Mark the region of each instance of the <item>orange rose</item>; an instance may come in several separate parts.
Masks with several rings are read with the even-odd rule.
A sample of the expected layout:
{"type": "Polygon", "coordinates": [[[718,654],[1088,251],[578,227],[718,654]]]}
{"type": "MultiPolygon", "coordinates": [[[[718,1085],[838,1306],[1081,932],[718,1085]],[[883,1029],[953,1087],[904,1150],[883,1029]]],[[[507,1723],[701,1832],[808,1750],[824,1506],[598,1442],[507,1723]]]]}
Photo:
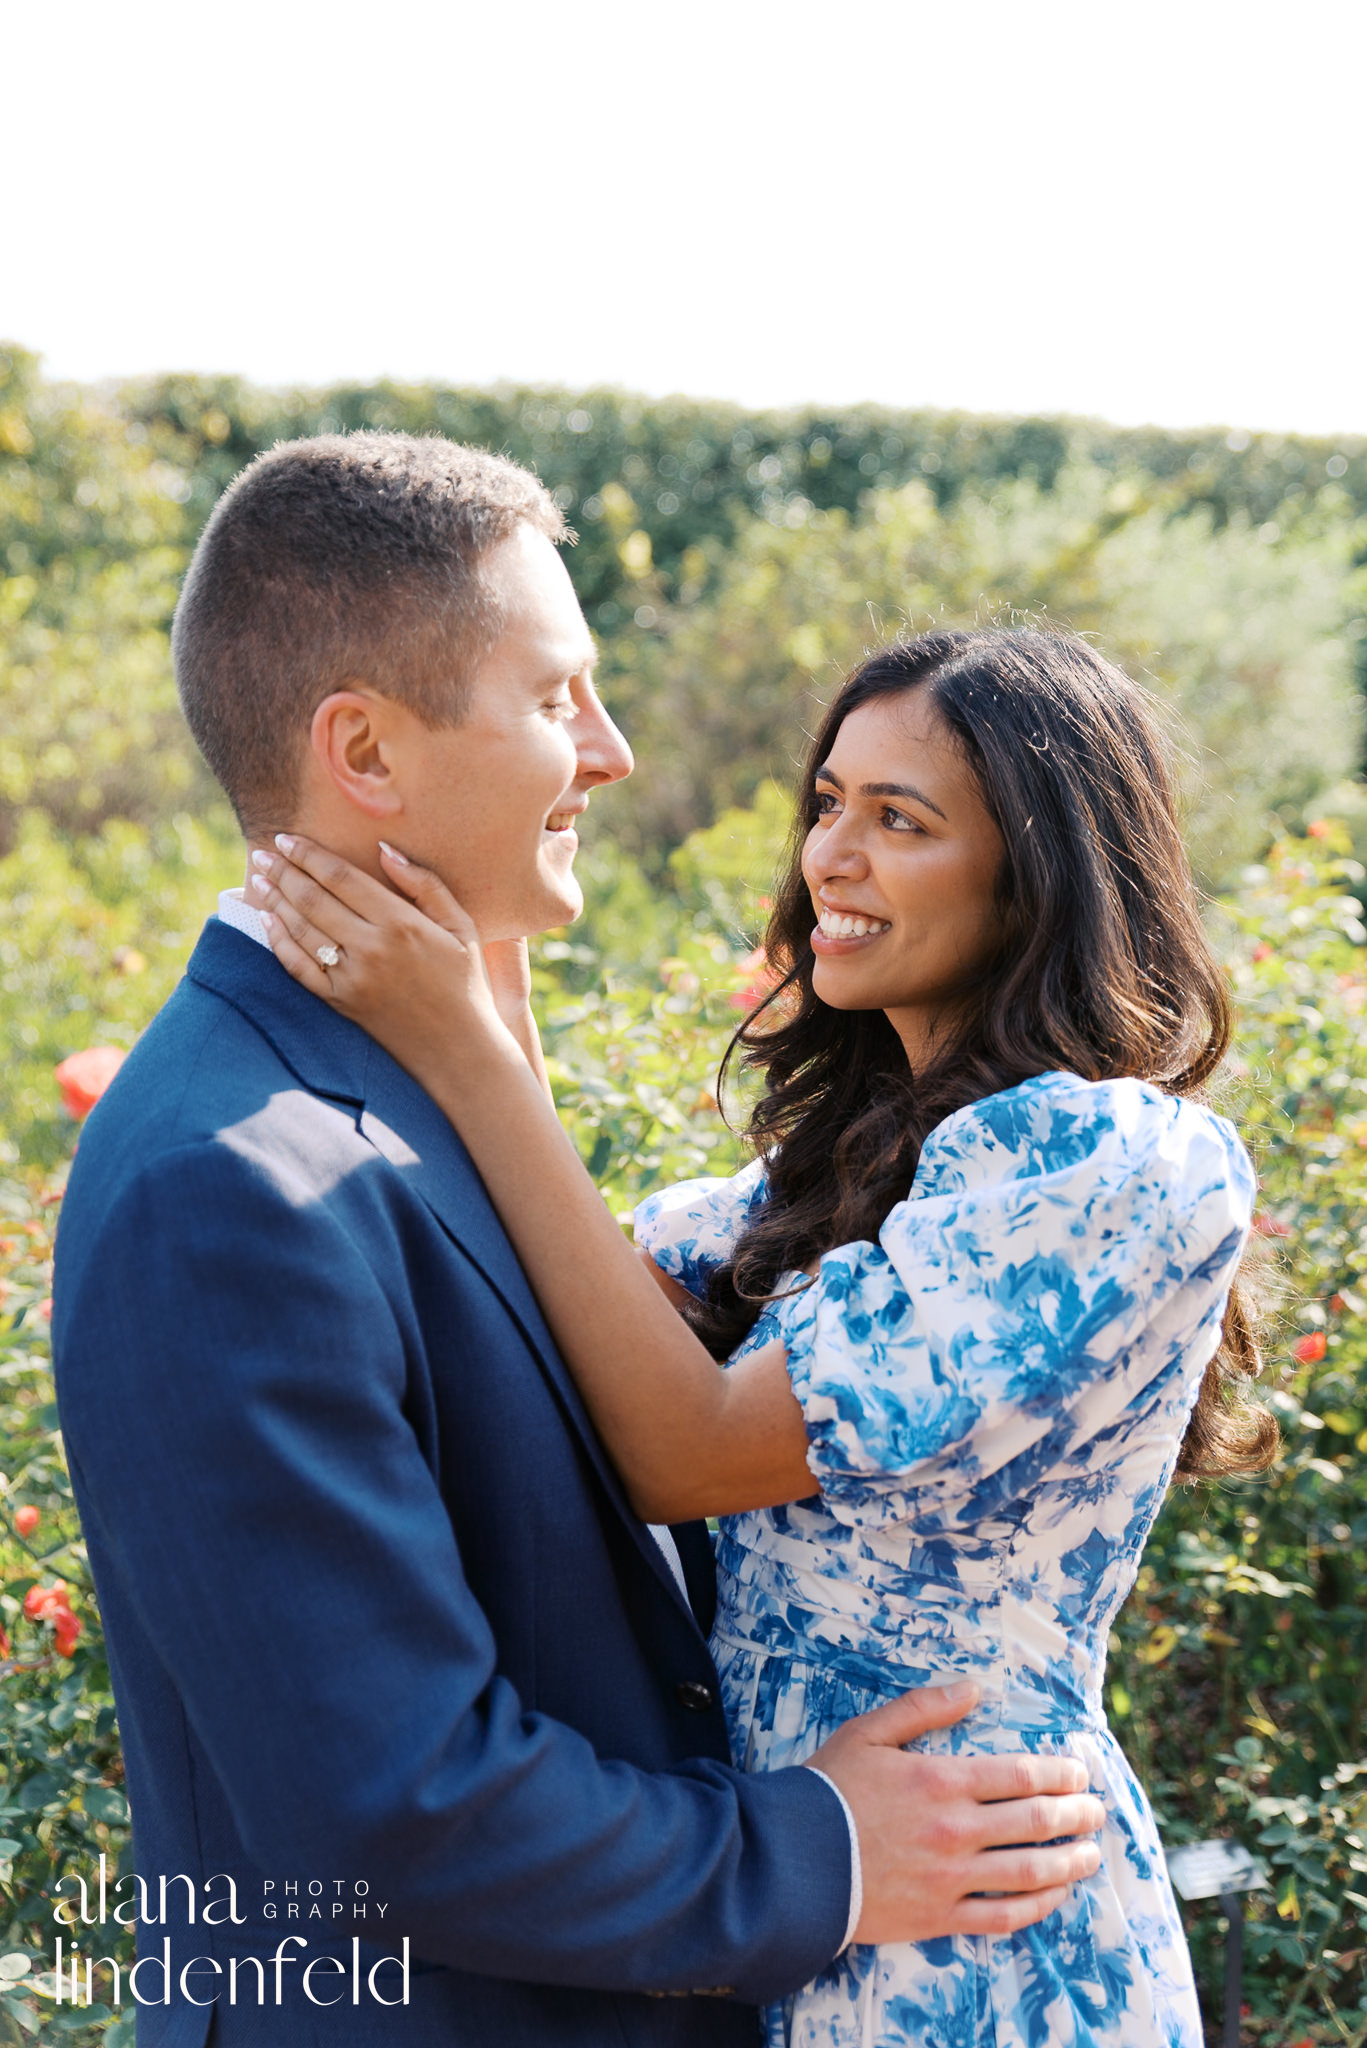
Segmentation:
{"type": "Polygon", "coordinates": [[[127,1056],[121,1048],[96,1046],[69,1056],[56,1067],[55,1075],[62,1097],[63,1106],[74,1119],[82,1120],[98,1102],[127,1056]]]}
{"type": "Polygon", "coordinates": [[[36,1506],[24,1505],[17,1510],[14,1517],[14,1528],[22,1538],[28,1538],[39,1524],[41,1518],[40,1511],[36,1506]]]}
{"type": "Polygon", "coordinates": [[[1302,1364],[1312,1364],[1320,1362],[1326,1356],[1327,1342],[1325,1333],[1321,1331],[1314,1331],[1302,1337],[1293,1348],[1293,1357],[1302,1364]]]}

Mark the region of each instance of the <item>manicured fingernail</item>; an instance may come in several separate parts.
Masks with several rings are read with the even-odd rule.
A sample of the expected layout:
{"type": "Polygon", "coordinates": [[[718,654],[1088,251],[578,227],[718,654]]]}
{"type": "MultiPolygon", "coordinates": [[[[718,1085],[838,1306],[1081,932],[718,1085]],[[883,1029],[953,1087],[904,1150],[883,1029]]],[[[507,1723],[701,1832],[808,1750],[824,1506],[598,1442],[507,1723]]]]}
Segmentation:
{"type": "Polygon", "coordinates": [[[381,839],[379,845],[382,852],[392,861],[396,864],[405,866],[410,864],[406,856],[381,839]]]}
{"type": "Polygon", "coordinates": [[[275,915],[268,911],[262,910],[259,914],[263,925],[268,932],[274,929],[276,922],[275,915]]]}
{"type": "Polygon", "coordinates": [[[975,1702],[979,1696],[979,1687],[973,1681],[961,1680],[942,1688],[946,1703],[955,1706],[966,1706],[975,1702]]]}
{"type": "Polygon", "coordinates": [[[293,838],[284,834],[276,834],[274,840],[276,847],[287,856],[292,855],[295,847],[295,842],[293,838]]]}
{"type": "Polygon", "coordinates": [[[268,878],[260,872],[251,874],[250,881],[250,886],[253,892],[263,896],[268,893],[271,885],[268,878]]]}
{"type": "Polygon", "coordinates": [[[268,870],[273,863],[273,856],[261,849],[254,849],[250,857],[252,866],[262,870],[268,870]]]}

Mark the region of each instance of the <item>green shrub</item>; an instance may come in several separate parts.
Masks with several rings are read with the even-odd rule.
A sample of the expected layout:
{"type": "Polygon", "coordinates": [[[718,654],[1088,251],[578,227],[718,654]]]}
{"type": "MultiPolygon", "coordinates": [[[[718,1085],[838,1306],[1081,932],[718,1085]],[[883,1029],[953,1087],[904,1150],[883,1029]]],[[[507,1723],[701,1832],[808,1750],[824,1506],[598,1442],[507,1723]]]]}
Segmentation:
{"type": "Polygon", "coordinates": [[[16,844],[0,862],[0,1035],[8,1054],[0,1073],[0,1169],[50,1171],[69,1151],[74,1128],[59,1106],[51,1071],[62,1058],[95,1042],[129,1046],[171,992],[205,919],[215,910],[218,890],[242,881],[242,850],[226,811],[211,812],[200,822],[182,813],[153,828],[114,818],[98,834],[69,839],[55,831],[42,810],[22,813],[16,844]]]}
{"type": "MultiPolygon", "coordinates": [[[[90,1576],[58,1433],[50,1370],[49,1330],[52,1234],[60,1183],[38,1194],[0,1181],[0,1439],[5,1467],[0,1475],[0,1860],[0,2043],[61,2039],[81,2048],[103,2035],[107,2048],[132,2048],[131,2017],[117,2033],[106,2026],[111,2008],[57,2009],[51,1999],[55,1939],[74,1940],[53,1918],[62,1877],[91,1876],[104,1854],[112,1883],[128,1866],[128,1813],[109,1674],[90,1576]],[[74,1645],[49,1623],[25,1613],[29,1594],[64,1585],[69,1610],[81,1624],[74,1645]]],[[[132,1960],[132,1935],[113,1924],[78,1931],[82,1958],[113,1954],[125,1968],[132,1960]]]]}

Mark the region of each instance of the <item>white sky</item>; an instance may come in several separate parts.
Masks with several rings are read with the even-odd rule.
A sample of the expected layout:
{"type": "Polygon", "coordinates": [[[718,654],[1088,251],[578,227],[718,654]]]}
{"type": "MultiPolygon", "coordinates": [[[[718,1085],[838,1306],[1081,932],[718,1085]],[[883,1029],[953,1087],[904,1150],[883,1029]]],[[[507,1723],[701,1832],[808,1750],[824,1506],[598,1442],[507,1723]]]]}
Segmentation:
{"type": "Polygon", "coordinates": [[[860,400],[1021,412],[1069,410],[1122,420],[1367,433],[1367,273],[1361,131],[1367,16],[1364,0],[851,0],[561,0],[220,5],[102,0],[11,0],[4,26],[0,174],[7,197],[0,332],[42,352],[50,374],[86,378],[171,368],[234,371],[271,383],[373,378],[600,383],[769,403],[860,400]]]}

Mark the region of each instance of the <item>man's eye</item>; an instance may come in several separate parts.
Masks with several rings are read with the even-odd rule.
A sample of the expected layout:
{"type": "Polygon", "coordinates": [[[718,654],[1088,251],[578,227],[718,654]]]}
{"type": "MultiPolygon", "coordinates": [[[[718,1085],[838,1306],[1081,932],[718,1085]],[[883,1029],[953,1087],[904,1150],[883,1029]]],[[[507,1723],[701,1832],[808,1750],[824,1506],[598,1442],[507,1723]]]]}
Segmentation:
{"type": "Polygon", "coordinates": [[[568,717],[574,713],[575,707],[573,698],[567,697],[562,699],[550,700],[542,708],[560,717],[568,717]]]}

